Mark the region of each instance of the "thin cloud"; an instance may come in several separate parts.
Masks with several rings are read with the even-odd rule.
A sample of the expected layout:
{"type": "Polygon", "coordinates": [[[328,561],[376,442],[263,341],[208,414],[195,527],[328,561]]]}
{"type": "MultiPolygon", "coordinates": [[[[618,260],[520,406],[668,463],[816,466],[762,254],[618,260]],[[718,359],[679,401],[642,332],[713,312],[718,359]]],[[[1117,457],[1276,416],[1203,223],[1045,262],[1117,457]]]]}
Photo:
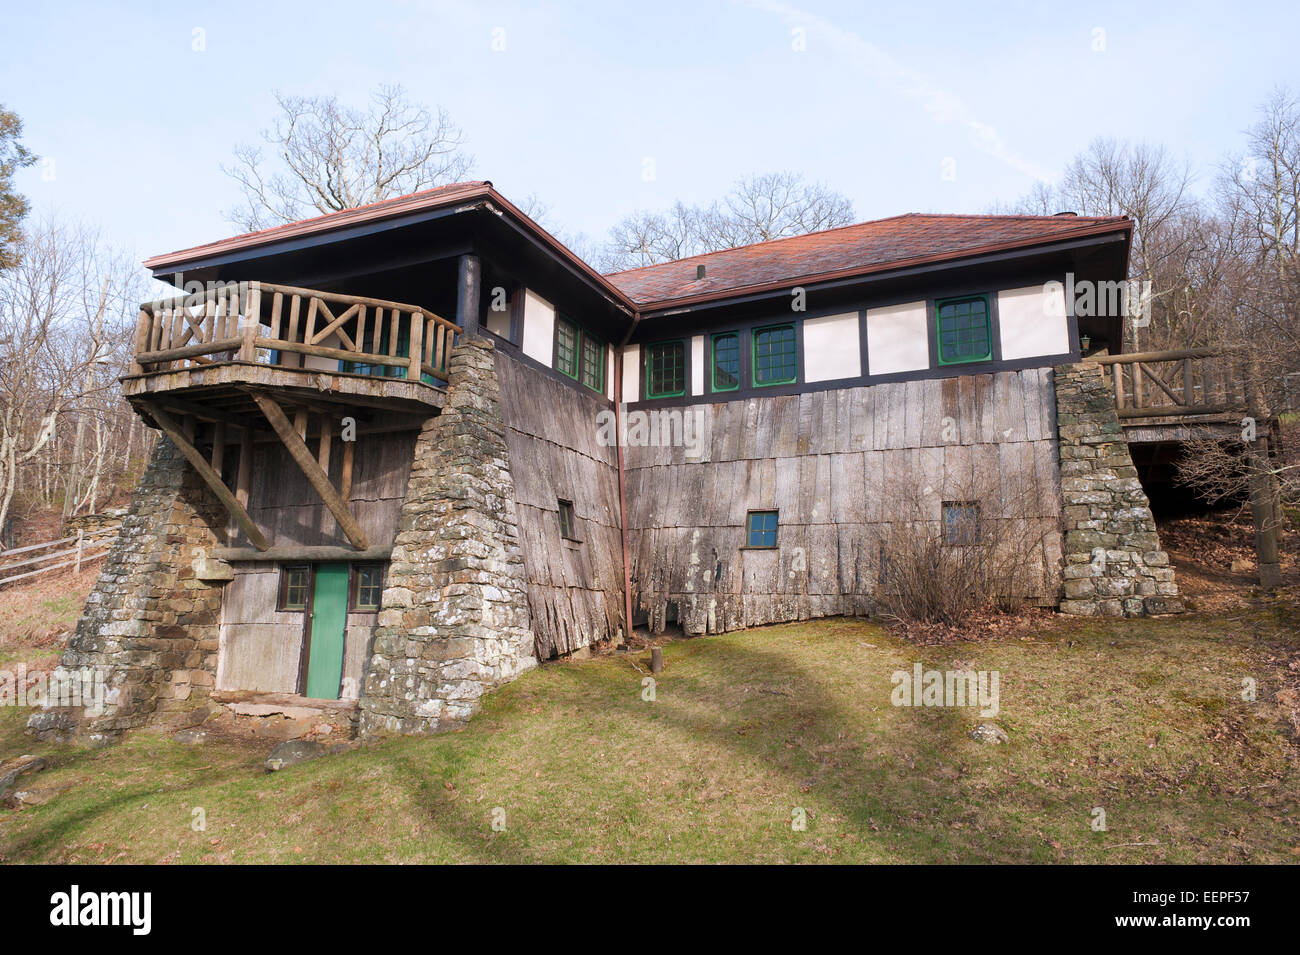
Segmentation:
{"type": "Polygon", "coordinates": [[[979,119],[956,94],[937,86],[921,73],[905,66],[880,47],[814,14],[775,0],[737,0],[746,6],[781,17],[792,27],[800,27],[818,36],[832,49],[844,55],[848,63],[866,72],[884,85],[913,100],[936,122],[962,126],[968,130],[975,147],[1036,180],[1051,181],[1056,177],[1010,149],[994,126],[979,119]]]}

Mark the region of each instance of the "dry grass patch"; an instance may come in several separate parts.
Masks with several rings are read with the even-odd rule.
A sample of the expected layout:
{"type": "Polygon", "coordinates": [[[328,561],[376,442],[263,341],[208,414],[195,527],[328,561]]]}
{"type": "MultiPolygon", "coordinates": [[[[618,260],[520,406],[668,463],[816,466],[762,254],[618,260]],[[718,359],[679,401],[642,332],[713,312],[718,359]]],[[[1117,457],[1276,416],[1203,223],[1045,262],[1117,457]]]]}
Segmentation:
{"type": "MultiPolygon", "coordinates": [[[[105,751],[40,746],[53,763],[39,783],[72,787],[47,805],[0,814],[0,855],[7,861],[253,862],[712,862],[716,861],[977,862],[1279,862],[1300,859],[1296,748],[1277,697],[1299,652],[1294,611],[1272,608],[1229,617],[1102,621],[1050,620],[1039,630],[973,643],[918,648],[862,621],[835,620],[773,627],[668,644],[653,703],[642,699],[644,668],[623,654],[540,668],[490,696],[481,714],[463,731],[432,738],[391,740],[266,776],[260,769],[265,750],[222,740],[191,748],[145,732],[105,751]],[[1011,735],[1008,745],[977,744],[966,735],[981,718],[973,709],[893,707],[890,675],[919,661],[927,668],[997,670],[1001,676],[1000,724],[1011,735]],[[1239,698],[1244,676],[1258,680],[1260,703],[1239,698]],[[1108,832],[1091,830],[1093,807],[1106,810],[1108,832]],[[206,811],[207,832],[191,830],[194,807],[206,811]],[[794,808],[807,812],[807,831],[791,830],[794,808]],[[504,811],[505,831],[491,828],[496,808],[504,811]]],[[[20,730],[25,711],[0,712],[0,753],[31,751],[20,730]]]]}

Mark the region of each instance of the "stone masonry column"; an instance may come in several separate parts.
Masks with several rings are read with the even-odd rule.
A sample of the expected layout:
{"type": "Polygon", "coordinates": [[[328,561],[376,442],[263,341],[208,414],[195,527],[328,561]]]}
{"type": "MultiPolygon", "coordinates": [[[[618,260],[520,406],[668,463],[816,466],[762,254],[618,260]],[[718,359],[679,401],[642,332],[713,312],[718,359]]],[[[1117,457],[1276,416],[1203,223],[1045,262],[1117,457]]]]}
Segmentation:
{"type": "Polygon", "coordinates": [[[1168,556],[1161,549],[1149,502],[1137,476],[1109,388],[1100,365],[1091,361],[1058,366],[1054,373],[1056,398],[1064,529],[1064,598],[1059,605],[1060,612],[1079,615],[1128,616],[1181,612],[1183,607],[1168,556]]]}
{"type": "Polygon", "coordinates": [[[514,502],[493,346],[490,340],[469,338],[456,347],[450,356],[448,397],[441,414],[428,419],[418,440],[380,609],[373,649],[360,702],[360,735],[427,733],[462,725],[477,708],[480,695],[536,666],[514,502]]]}
{"type": "Polygon", "coordinates": [[[89,708],[48,708],[29,717],[28,732],[40,738],[72,739],[75,735],[94,741],[110,741],[129,728],[168,719],[186,723],[186,712],[201,706],[211,694],[215,681],[219,642],[220,588],[198,579],[193,565],[215,544],[226,523],[225,511],[169,439],[161,435],[118,534],[60,662],[65,670],[94,667],[103,672],[107,698],[102,713],[89,708]]]}

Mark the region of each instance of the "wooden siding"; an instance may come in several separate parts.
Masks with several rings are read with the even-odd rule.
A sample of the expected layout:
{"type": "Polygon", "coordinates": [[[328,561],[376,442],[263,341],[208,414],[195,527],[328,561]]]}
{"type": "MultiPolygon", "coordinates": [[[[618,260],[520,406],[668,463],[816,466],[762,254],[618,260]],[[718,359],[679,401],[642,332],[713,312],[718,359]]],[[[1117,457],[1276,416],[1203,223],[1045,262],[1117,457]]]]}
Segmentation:
{"type": "MultiPolygon", "coordinates": [[[[254,449],[248,511],[272,546],[350,545],[320,497],[281,443],[277,442],[256,444],[254,449]]],[[[359,435],[356,445],[353,477],[349,501],[353,513],[372,547],[392,544],[413,459],[417,431],[359,435]]],[[[330,480],[336,488],[341,485],[343,465],[341,445],[336,432],[329,468],[330,480]]],[[[241,532],[233,537],[231,546],[249,546],[241,532]]],[[[308,447],[315,453],[317,440],[308,438],[308,447]]]]}
{"type": "MultiPolygon", "coordinates": [[[[941,379],[930,379],[701,405],[676,411],[700,416],[703,427],[698,458],[690,458],[686,447],[631,447],[626,454],[629,538],[634,606],[656,631],[674,616],[688,633],[717,632],[766,623],[872,611],[880,542],[892,518],[881,489],[900,482],[934,490],[932,520],[939,520],[939,503],[979,478],[1028,489],[1028,499],[1016,502],[1042,540],[1040,602],[1052,602],[1059,584],[1061,540],[1052,371],[1044,368],[941,379]],[[775,508],[781,512],[777,550],[744,550],[746,511],[775,508]]],[[[986,505],[985,514],[994,520],[1013,513],[1007,503],[986,505]]]]}
{"type": "Polygon", "coordinates": [[[608,403],[497,351],[496,364],[511,472],[514,481],[516,513],[528,587],[529,610],[539,659],[550,660],[621,632],[623,576],[619,516],[616,448],[600,446],[597,439],[598,413],[611,407],[608,403]],[[561,538],[557,501],[573,501],[580,544],[561,538]]]}
{"type": "MultiPolygon", "coordinates": [[[[224,588],[217,689],[296,694],[304,633],[305,611],[276,611],[280,566],[266,561],[236,564],[234,579],[224,588]]],[[[344,656],[343,681],[353,680],[354,692],[359,694],[364,678],[364,668],[369,658],[377,613],[347,614],[344,656]]]]}

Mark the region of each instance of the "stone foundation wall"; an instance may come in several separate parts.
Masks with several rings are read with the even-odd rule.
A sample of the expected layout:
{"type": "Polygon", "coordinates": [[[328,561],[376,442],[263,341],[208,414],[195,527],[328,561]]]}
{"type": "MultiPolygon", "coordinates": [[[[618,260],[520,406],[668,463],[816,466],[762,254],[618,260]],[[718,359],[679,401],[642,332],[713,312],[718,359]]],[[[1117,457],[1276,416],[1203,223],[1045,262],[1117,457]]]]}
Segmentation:
{"type": "Polygon", "coordinates": [[[215,683],[221,590],[198,579],[192,564],[214,544],[225,520],[225,511],[167,438],[160,437],[125,518],[60,663],[65,668],[104,667],[108,696],[103,714],[70,709],[48,709],[29,718],[29,732],[41,738],[110,738],[149,721],[177,716],[207,701],[215,683]]]}
{"type": "Polygon", "coordinates": [[[381,605],[374,646],[360,702],[360,735],[433,732],[463,723],[477,707],[481,695],[536,665],[503,419],[492,342],[471,338],[456,348],[450,357],[448,398],[442,413],[427,422],[418,439],[381,605]]]}
{"type": "Polygon", "coordinates": [[[1162,551],[1148,500],[1133,465],[1110,388],[1099,364],[1084,362],[1056,367],[1055,374],[1064,536],[1064,596],[1059,605],[1060,612],[1079,615],[1128,616],[1177,612],[1183,610],[1169,557],[1162,551]]]}

